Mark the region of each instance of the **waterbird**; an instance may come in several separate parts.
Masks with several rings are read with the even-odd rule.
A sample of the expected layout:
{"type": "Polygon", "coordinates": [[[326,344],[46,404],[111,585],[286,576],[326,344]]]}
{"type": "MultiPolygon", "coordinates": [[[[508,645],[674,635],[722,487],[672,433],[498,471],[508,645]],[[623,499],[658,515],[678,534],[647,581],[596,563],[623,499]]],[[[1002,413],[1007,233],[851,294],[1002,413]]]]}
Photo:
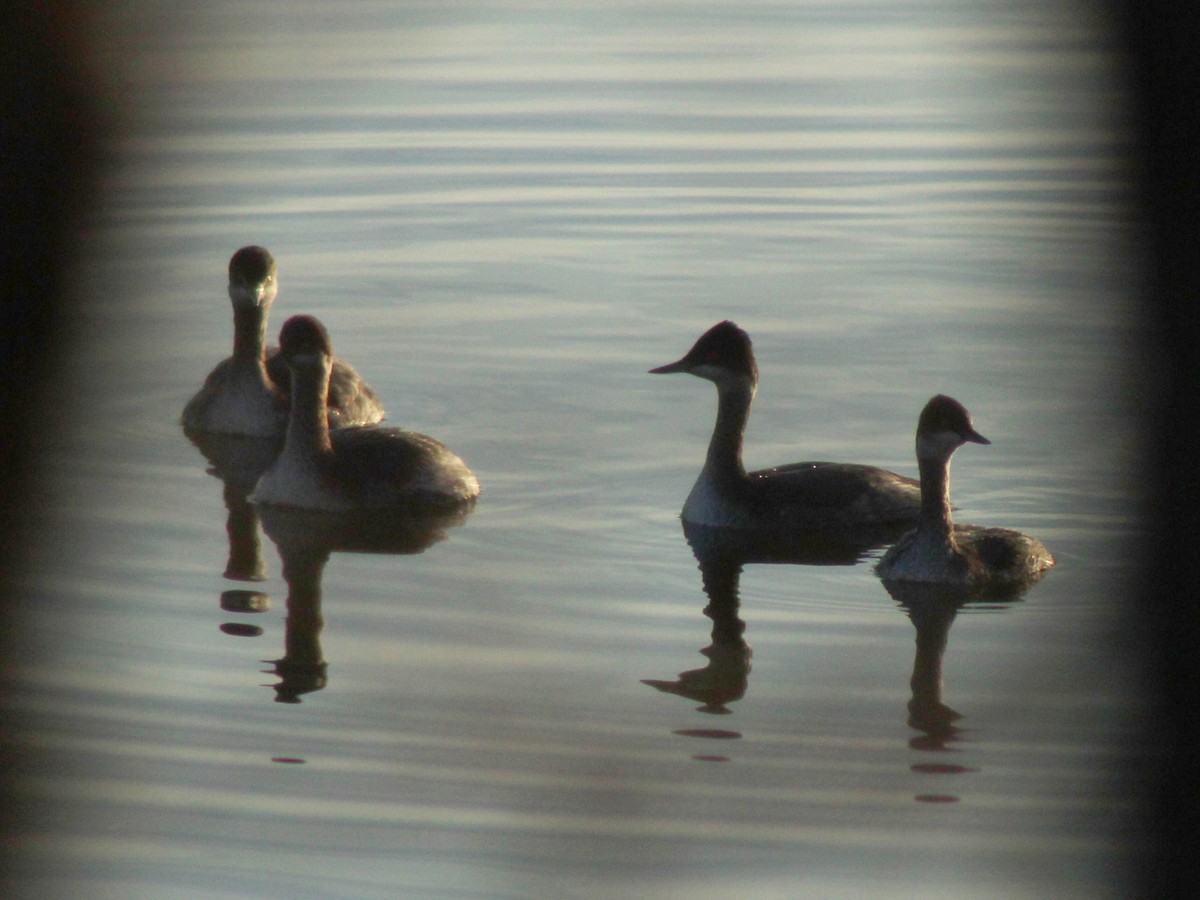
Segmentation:
{"type": "Polygon", "coordinates": [[[715,383],[718,393],[718,412],[705,463],[683,506],[682,519],[698,525],[752,529],[850,530],[915,522],[922,502],[918,481],[880,468],[861,464],[809,461],[746,472],[742,460],[743,437],[758,384],[758,371],[749,334],[731,321],[722,321],[705,332],[681,360],[649,370],[653,374],[685,372],[715,383]]]}
{"type": "Polygon", "coordinates": [[[989,445],[989,440],[975,430],[968,410],[955,399],[939,394],[930,399],[920,414],[916,434],[916,451],[920,473],[922,504],[917,526],[892,545],[875,568],[883,580],[948,584],[970,587],[1034,581],[1055,563],[1053,557],[1040,541],[1009,529],[953,524],[949,492],[950,457],[966,442],[989,445]]]}
{"type": "MultiPolygon", "coordinates": [[[[234,342],[232,355],[218,364],[183,410],[181,422],[186,432],[232,434],[254,437],[279,437],[286,428],[290,372],[277,347],[267,347],[265,340],[269,311],[278,294],[278,265],[268,249],[253,245],[240,248],[230,259],[228,292],[234,313],[234,342]]],[[[330,380],[327,408],[331,427],[378,423],[384,416],[384,407],[373,390],[348,363],[335,359],[330,380]]]]}
{"type": "Polygon", "coordinates": [[[463,461],[435,438],[410,431],[376,424],[330,429],[326,398],[333,365],[333,352],[329,335],[322,323],[310,315],[289,317],[280,332],[280,353],[291,370],[290,410],[282,451],[259,479],[250,497],[253,503],[332,511],[398,507],[438,507],[473,501],[480,493],[479,481],[463,461]]]}

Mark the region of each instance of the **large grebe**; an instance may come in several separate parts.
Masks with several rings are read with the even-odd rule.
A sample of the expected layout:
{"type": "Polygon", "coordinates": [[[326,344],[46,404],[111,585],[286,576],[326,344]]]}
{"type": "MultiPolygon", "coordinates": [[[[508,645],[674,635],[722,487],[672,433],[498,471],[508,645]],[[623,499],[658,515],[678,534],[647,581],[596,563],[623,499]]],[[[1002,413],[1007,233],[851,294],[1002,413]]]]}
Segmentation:
{"type": "MultiPolygon", "coordinates": [[[[265,338],[269,312],[278,292],[277,263],[264,247],[246,246],[237,251],[230,260],[228,293],[234,309],[234,353],[216,366],[183,411],[181,423],[188,432],[237,434],[254,437],[275,437],[282,434],[286,426],[290,374],[276,347],[266,347],[265,338]]],[[[335,359],[330,385],[328,412],[331,427],[374,423],[382,420],[385,410],[373,391],[350,365],[335,359]]]]}
{"type": "Polygon", "coordinates": [[[432,437],[396,428],[369,425],[330,430],[325,401],[332,367],[332,348],[326,328],[312,316],[295,316],[286,321],[280,333],[281,354],[291,369],[291,406],[283,450],[259,480],[250,498],[255,503],[332,511],[342,511],[405,506],[415,508],[446,506],[472,500],[480,493],[479,482],[463,461],[432,437]]]}
{"type": "Polygon", "coordinates": [[[966,442],[991,444],[973,428],[969,413],[957,400],[938,394],[926,404],[919,419],[916,435],[916,449],[921,478],[922,506],[918,525],[889,549],[875,569],[884,580],[950,584],[971,587],[997,583],[1032,581],[1055,562],[1041,542],[1009,529],[953,525],[949,495],[949,471],[952,454],[966,442]]]}
{"type": "Polygon", "coordinates": [[[759,377],[749,335],[733,323],[725,320],[708,330],[682,359],[649,371],[656,374],[686,372],[714,382],[718,391],[718,413],[705,464],[683,507],[682,519],[700,525],[754,529],[795,528],[817,530],[849,530],[915,522],[920,506],[920,487],[916,480],[866,465],[819,462],[803,462],[747,473],[742,464],[742,441],[759,377]]]}

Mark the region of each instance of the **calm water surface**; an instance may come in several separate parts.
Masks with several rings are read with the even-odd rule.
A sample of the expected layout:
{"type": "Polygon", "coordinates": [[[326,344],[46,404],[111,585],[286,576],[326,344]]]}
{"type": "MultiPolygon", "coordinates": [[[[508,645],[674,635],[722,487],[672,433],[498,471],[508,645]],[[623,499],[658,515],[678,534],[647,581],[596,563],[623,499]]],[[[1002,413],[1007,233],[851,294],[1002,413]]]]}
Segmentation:
{"type": "Polygon", "coordinates": [[[859,3],[358,4],[214,2],[187,13],[136,1],[110,11],[96,53],[118,116],[114,157],[79,274],[73,426],[46,439],[53,472],[37,514],[47,526],[27,584],[22,652],[5,673],[17,716],[22,827],[12,840],[18,884],[32,896],[911,896],[1120,896],[1128,891],[1134,797],[1125,778],[1140,765],[1137,687],[1119,641],[1132,573],[1135,386],[1121,364],[1135,333],[1128,304],[1137,283],[1123,182],[1120,84],[1101,27],[1075,4],[859,3]],[[746,446],[752,467],[816,457],[863,461],[911,473],[915,415],[935,391],[957,395],[994,445],[960,452],[953,485],[961,519],[1036,533],[1060,565],[1022,599],[954,607],[899,603],[862,564],[697,563],[677,515],[701,462],[716,406],[713,388],[697,379],[648,377],[720,318],[733,318],[754,336],[763,378],[746,446]],[[176,427],[179,409],[231,343],[224,265],[240,244],[268,245],[282,268],[272,333],[290,313],[313,312],[388,404],[390,422],[432,432],[468,459],[486,488],[474,513],[399,548],[316,546],[296,522],[254,522],[176,427]]]}

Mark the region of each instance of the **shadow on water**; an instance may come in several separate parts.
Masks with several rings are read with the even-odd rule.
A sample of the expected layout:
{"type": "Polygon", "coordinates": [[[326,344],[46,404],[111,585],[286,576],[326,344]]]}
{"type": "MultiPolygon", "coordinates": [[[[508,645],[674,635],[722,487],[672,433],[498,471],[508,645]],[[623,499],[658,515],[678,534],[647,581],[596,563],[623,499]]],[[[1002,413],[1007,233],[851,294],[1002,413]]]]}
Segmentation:
{"type": "MultiPolygon", "coordinates": [[[[319,640],[324,622],[322,611],[322,578],[326,564],[333,552],[414,555],[447,538],[447,529],[462,525],[473,509],[474,501],[446,510],[402,509],[332,512],[257,506],[247,499],[259,477],[279,451],[279,440],[184,432],[210,463],[208,473],[222,480],[229,551],[224,577],[234,581],[257,582],[267,578],[259,526],[275,544],[282,561],[282,574],[288,586],[284,657],[270,661],[280,681],[274,686],[277,702],[299,703],[301,696],[327,686],[327,666],[319,640]]],[[[270,596],[264,592],[244,590],[224,590],[219,601],[223,610],[236,613],[260,613],[270,610],[270,596]]],[[[251,624],[224,623],[220,630],[234,636],[260,637],[262,629],[251,624]]]]}
{"type": "MultiPolygon", "coordinates": [[[[884,582],[885,588],[905,612],[916,629],[915,653],[910,685],[907,725],[921,733],[908,742],[912,750],[929,753],[953,753],[955,744],[963,740],[963,730],[956,724],[964,716],[943,701],[943,663],[951,627],[962,608],[1002,610],[1021,600],[1035,581],[990,586],[984,590],[969,591],[955,586],[906,582],[884,582]]],[[[911,770],[920,774],[944,776],[970,773],[976,770],[967,766],[941,762],[914,763],[911,770]]],[[[914,798],[920,803],[956,802],[959,797],[943,793],[923,793],[914,798]]]]}
{"type": "MultiPolygon", "coordinates": [[[[753,651],[744,638],[746,624],[740,617],[740,577],[745,565],[755,563],[830,566],[853,566],[864,560],[868,554],[895,540],[903,526],[852,535],[822,532],[796,532],[743,531],[695,525],[684,521],[682,530],[699,564],[703,590],[709,601],[703,612],[712,622],[711,643],[699,651],[709,660],[703,668],[681,672],[675,680],[642,679],[646,685],[699,702],[698,711],[719,716],[731,713],[727,705],[742,698],[747,689],[753,651]]],[[[733,737],[737,734],[699,730],[687,734],[708,737],[733,737]]]]}

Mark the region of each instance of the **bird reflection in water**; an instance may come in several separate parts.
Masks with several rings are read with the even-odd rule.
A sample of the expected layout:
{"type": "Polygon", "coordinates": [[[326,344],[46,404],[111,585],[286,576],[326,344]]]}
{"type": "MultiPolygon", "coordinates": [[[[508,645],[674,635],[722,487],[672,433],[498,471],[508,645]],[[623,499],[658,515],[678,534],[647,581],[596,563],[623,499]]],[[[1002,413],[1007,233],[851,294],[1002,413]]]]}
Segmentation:
{"type": "Polygon", "coordinates": [[[704,667],[681,672],[675,681],[643,679],[643,683],[664,692],[676,694],[700,703],[699,711],[711,714],[728,714],[727,704],[739,700],[745,693],[751,664],[752,650],[743,637],[746,625],[739,615],[739,586],[742,564],[737,558],[714,554],[701,562],[703,589],[709,601],[702,613],[712,621],[711,643],[699,651],[709,660],[704,667]]]}
{"type": "MultiPolygon", "coordinates": [[[[270,671],[281,679],[274,687],[277,702],[298,703],[302,695],[324,688],[327,682],[327,667],[319,641],[324,622],[321,609],[322,573],[333,552],[413,555],[446,538],[447,529],[461,525],[474,508],[473,500],[438,512],[397,508],[359,512],[330,513],[268,506],[257,507],[247,499],[261,475],[278,454],[281,441],[232,435],[184,432],[210,463],[209,473],[222,481],[227,516],[228,554],[224,576],[233,581],[258,582],[267,579],[259,523],[278,548],[288,589],[284,654],[270,671]]],[[[260,591],[228,590],[221,594],[221,609],[237,613],[261,613],[270,609],[270,595],[260,591]]],[[[234,636],[258,637],[262,628],[237,622],[222,624],[221,631],[234,636]]]]}
{"type": "Polygon", "coordinates": [[[334,552],[409,555],[418,554],[447,537],[447,529],[462,525],[473,508],[473,500],[455,507],[438,511],[393,509],[335,513],[270,506],[257,508],[265,533],[275,544],[282,560],[282,572],[288,588],[284,657],[273,661],[272,673],[281,679],[274,687],[277,703],[299,703],[301,695],[325,688],[327,681],[327,666],[319,640],[324,622],[322,611],[322,578],[326,563],[334,552]]]}
{"type": "MultiPolygon", "coordinates": [[[[643,683],[667,693],[676,694],[700,703],[698,712],[721,715],[731,713],[728,705],[742,698],[747,690],[753,650],[744,638],[745,623],[740,617],[740,576],[746,563],[842,566],[852,566],[864,560],[868,553],[895,539],[905,526],[882,527],[855,534],[829,532],[755,531],[710,527],[682,521],[684,534],[699,564],[703,589],[709,601],[703,612],[712,622],[711,643],[700,651],[709,660],[703,668],[681,672],[675,680],[643,679],[643,683]]],[[[725,737],[736,735],[704,729],[679,732],[690,736],[725,737]]]]}
{"type": "MultiPolygon", "coordinates": [[[[886,589],[905,612],[916,629],[915,654],[910,684],[907,725],[921,733],[909,741],[910,749],[930,753],[954,752],[954,745],[962,740],[963,730],[956,723],[964,717],[943,701],[943,662],[950,630],[960,609],[967,608],[1000,610],[1020,600],[1036,579],[971,591],[963,587],[934,583],[902,582],[884,582],[886,589]]],[[[941,762],[914,763],[912,771],[929,775],[956,775],[977,771],[971,767],[941,762]]],[[[920,803],[956,802],[958,796],[942,793],[929,793],[915,797],[920,803]]]]}
{"type": "Polygon", "coordinates": [[[262,554],[258,515],[247,498],[261,474],[277,455],[281,445],[281,440],[208,433],[184,432],[210,464],[209,473],[223,482],[223,497],[227,512],[228,556],[224,577],[232,580],[256,582],[265,580],[267,576],[262,554]]]}

